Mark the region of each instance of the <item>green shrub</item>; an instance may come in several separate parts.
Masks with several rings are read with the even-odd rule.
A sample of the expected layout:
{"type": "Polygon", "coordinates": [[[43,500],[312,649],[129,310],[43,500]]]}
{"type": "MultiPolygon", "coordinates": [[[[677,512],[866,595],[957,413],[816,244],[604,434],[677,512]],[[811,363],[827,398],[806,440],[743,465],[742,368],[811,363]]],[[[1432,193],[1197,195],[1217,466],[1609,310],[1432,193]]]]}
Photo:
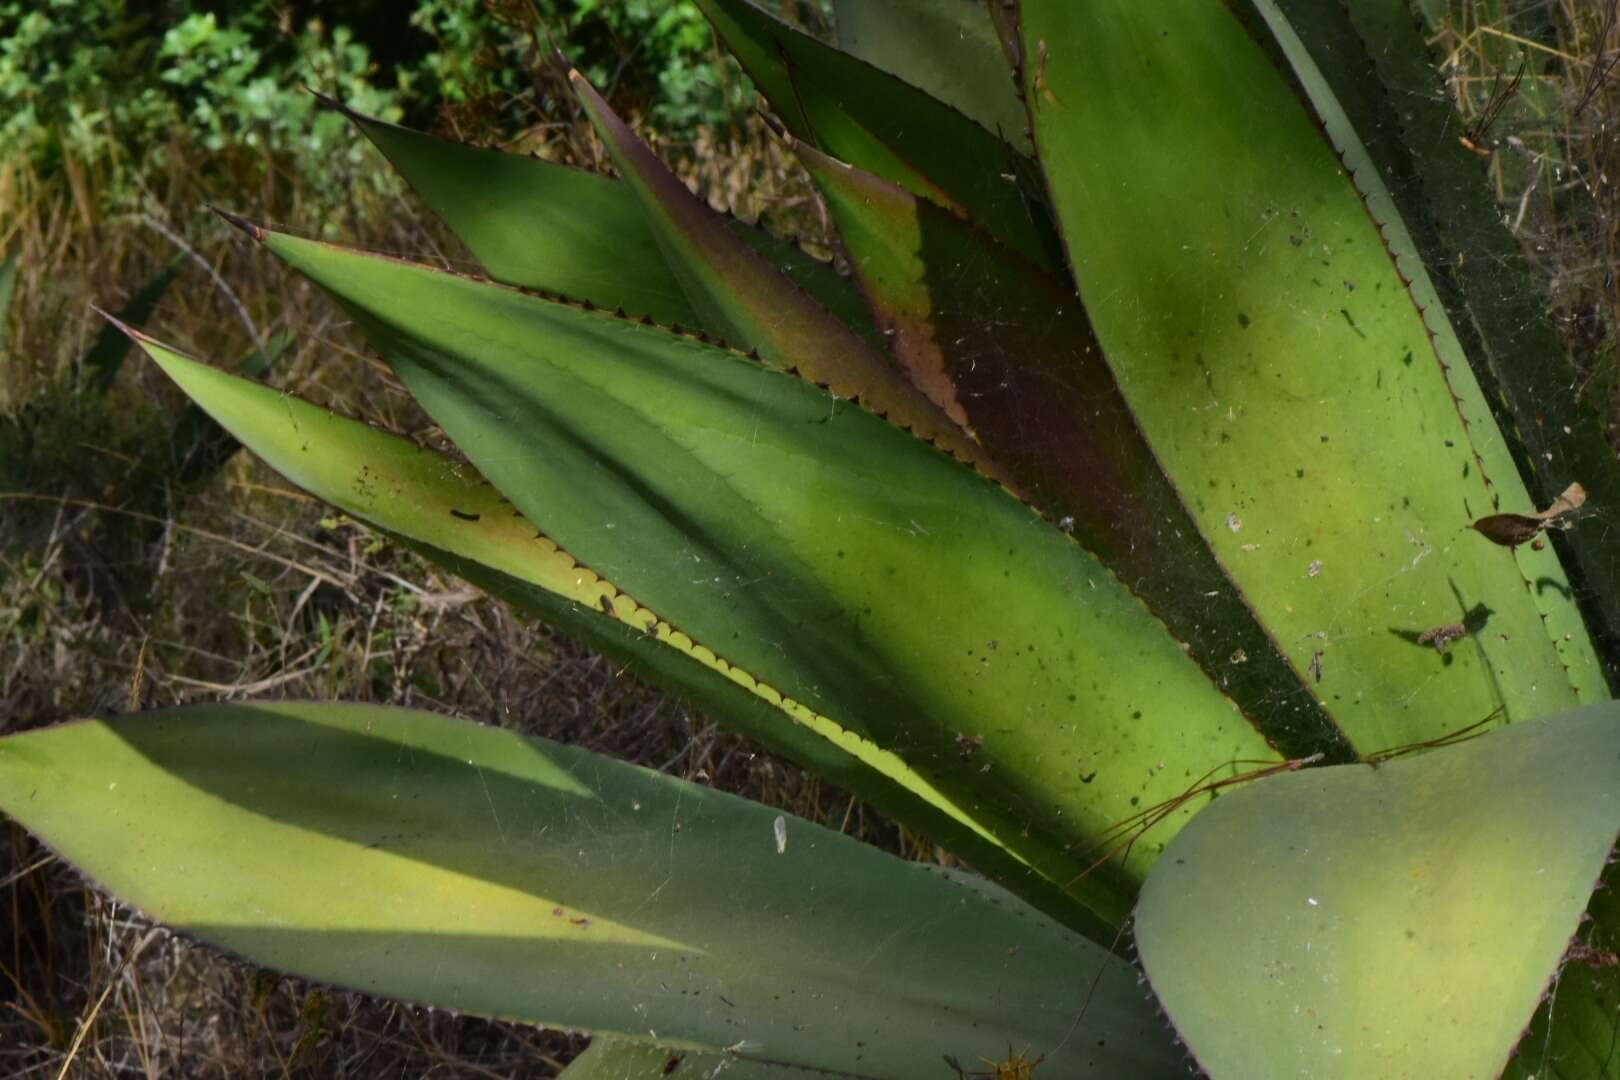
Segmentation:
{"type": "Polygon", "coordinates": [[[439,107],[476,107],[487,114],[480,135],[528,127],[536,118],[535,86],[547,37],[564,46],[579,65],[677,140],[690,142],[701,125],[722,126],[748,108],[748,85],[715,50],[706,24],[692,3],[553,1],[507,8],[477,0],[421,0],[412,10],[334,7],[338,18],[362,19],[363,33],[346,24],[260,0],[237,6],[228,16],[175,4],[131,4],[124,0],[5,0],[0,12],[0,160],[28,161],[49,175],[62,167],[62,154],[102,175],[104,204],[125,205],[134,195],[141,170],[161,170],[170,140],[189,140],[214,153],[260,150],[276,154],[313,198],[330,204],[357,175],[363,151],[344,121],[317,108],[303,86],[335,96],[374,116],[430,123],[439,107]]]}
{"type": "Polygon", "coordinates": [[[48,174],[60,166],[64,155],[101,174],[103,203],[118,206],[134,198],[140,170],[162,170],[169,142],[182,137],[215,152],[230,147],[265,148],[302,164],[298,180],[324,199],[335,198],[348,173],[334,164],[359,164],[363,150],[344,126],[315,107],[303,84],[363,101],[383,115],[401,116],[398,79],[378,78],[366,47],[342,26],[329,30],[316,19],[303,24],[293,37],[281,37],[268,3],[255,5],[224,25],[213,13],[192,13],[165,24],[161,14],[117,0],[54,0],[45,7],[13,1],[0,12],[0,157],[27,161],[48,174]]]}

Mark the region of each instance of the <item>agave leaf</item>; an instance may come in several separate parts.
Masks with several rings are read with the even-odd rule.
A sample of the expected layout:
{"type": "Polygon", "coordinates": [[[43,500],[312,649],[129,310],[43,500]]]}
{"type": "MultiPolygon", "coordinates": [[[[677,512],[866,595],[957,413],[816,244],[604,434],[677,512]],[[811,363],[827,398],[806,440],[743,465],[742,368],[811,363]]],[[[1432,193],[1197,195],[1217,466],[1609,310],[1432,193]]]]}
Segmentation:
{"type": "MultiPolygon", "coordinates": [[[[1584,484],[1598,506],[1620,506],[1620,464],[1590,409],[1578,399],[1572,367],[1546,316],[1544,297],[1497,209],[1481,160],[1465,144],[1463,131],[1404,1],[1358,0],[1346,7],[1288,0],[1251,0],[1281,47],[1381,222],[1447,363],[1471,362],[1487,404],[1506,437],[1506,447],[1536,506],[1548,505],[1572,480],[1584,484]]],[[[1620,690],[1620,549],[1593,527],[1551,535],[1574,586],[1574,600],[1588,617],[1611,690],[1620,690]]],[[[1568,595],[1544,589],[1554,633],[1579,620],[1568,595]]]]}
{"type": "Polygon", "coordinates": [[[1508,726],[1461,744],[1394,761],[1308,770],[1265,779],[1217,800],[1177,836],[1145,884],[1136,917],[1138,951],[1155,991],[1200,1064],[1214,1077],[1499,1076],[1564,953],[1620,830],[1620,708],[1610,703],[1550,720],[1508,726]]]}
{"type": "Polygon", "coordinates": [[[834,0],[837,42],[842,50],[892,74],[966,114],[1027,156],[1031,151],[1024,108],[1017,95],[1018,88],[985,5],[977,0],[834,0]]]}
{"type": "Polygon", "coordinates": [[[569,75],[582,104],[626,183],[636,192],[667,262],[707,326],[718,326],[726,340],[755,351],[776,368],[791,369],[840,397],[850,398],[994,476],[997,470],[976,444],[893,365],[727,230],[721,217],[689,191],[636,136],[576,70],[569,75]]]}
{"type": "Polygon", "coordinates": [[[1468,528],[1491,510],[1537,510],[1505,458],[1466,366],[1444,364],[1363,200],[1290,87],[1228,7],[1196,4],[1171,26],[1146,6],[1112,0],[1081,5],[1031,0],[1022,5],[1026,90],[1037,140],[1087,311],[1126,399],[1226,571],[1358,748],[1365,752],[1435,737],[1503,709],[1510,720],[1546,714],[1574,705],[1579,692],[1601,698],[1589,641],[1578,625],[1551,636],[1534,593],[1568,588],[1552,553],[1496,548],[1468,528]],[[1428,631],[1456,625],[1469,633],[1444,651],[1423,642],[1428,631]]]}
{"type": "MultiPolygon", "coordinates": [[[[88,391],[98,396],[106,393],[119,373],[131,347],[131,340],[115,325],[110,324],[103,327],[90,347],[79,357],[78,370],[88,391]]],[[[117,313],[117,320],[137,327],[149,320],[157,305],[178,274],[185,256],[181,255],[168,262],[151,278],[140,286],[132,297],[117,313]]]]}
{"type": "Polygon", "coordinates": [[[1061,267],[1061,249],[1043,208],[1031,204],[1031,190],[1019,182],[1034,173],[1028,158],[969,118],[908,83],[791,28],[745,0],[695,0],[722,39],[793,134],[836,157],[858,165],[967,216],[1026,257],[1050,268],[1061,267]]]}
{"type": "MultiPolygon", "coordinates": [[[[1073,841],[1184,791],[1190,778],[1232,760],[1275,756],[1149,612],[1095,559],[990,482],[875,416],[738,354],[651,327],[426,268],[259,230],[268,247],[335,296],[479,470],[557,543],[668,619],[730,669],[896,755],[1051,883],[1066,885],[1094,860],[1073,841]]],[[[1077,883],[1076,902],[1113,927],[1155,847],[1144,843],[1129,867],[1098,872],[1077,883]]]]}
{"type": "Polygon", "coordinates": [[[867,1077],[935,1077],[939,1055],[995,1052],[1007,1038],[1054,1050],[1066,1075],[1119,1075],[1119,1068],[1163,1071],[1173,1053],[1127,965],[980,880],[901,860],[792,815],[574,748],[422,712],[357,705],[266,703],[196,706],[110,720],[82,721],[0,739],[0,807],[116,895],[179,930],[265,965],[326,982],[479,1014],[654,1039],[682,1047],[867,1077]],[[1120,1058],[1102,1059],[1088,1037],[1059,1050],[1090,980],[1100,980],[1087,1013],[1120,1058]]]}
{"type": "Polygon", "coordinates": [[[1553,978],[1546,999],[1541,1003],[1503,1077],[1507,1080],[1585,1080],[1620,1076],[1620,899],[1615,890],[1620,887],[1619,864],[1611,862],[1588,908],[1589,919],[1581,927],[1553,978]]]}
{"type": "Polygon", "coordinates": [[[559,1074],[559,1080],[661,1080],[665,1077],[674,1077],[680,1080],[709,1080],[723,1076],[728,1080],[802,1080],[802,1070],[740,1059],[729,1055],[718,1055],[670,1049],[644,1042],[598,1037],[559,1074]]]}
{"type": "Polygon", "coordinates": [[[631,194],[610,178],[575,168],[431,136],[352,111],[333,99],[322,97],[323,104],[342,112],[375,145],[436,214],[444,220],[495,280],[556,293],[663,322],[697,326],[698,318],[661,256],[631,194]]]}
{"type": "Polygon", "coordinates": [[[1168,483],[1115,385],[1072,286],[1022,258],[974,226],[874,175],[794,144],[821,191],[893,352],[957,422],[972,429],[1019,486],[1142,597],[1276,748],[1292,758],[1324,753],[1332,760],[1353,760],[1353,750],[1215,562],[1175,489],[1168,483]]]}
{"type": "MultiPolygon", "coordinates": [[[[197,487],[205,483],[221,469],[242,444],[194,402],[182,409],[175,418],[169,442],[162,450],[167,453],[169,470],[181,486],[197,487]]],[[[243,376],[262,379],[268,373],[294,339],[291,332],[285,331],[273,336],[265,346],[250,353],[239,362],[237,369],[243,376]]]]}
{"type": "Polygon", "coordinates": [[[0,264],[0,354],[4,353],[9,347],[11,308],[18,275],[20,252],[12,250],[0,264]]]}
{"type": "Polygon", "coordinates": [[[136,334],[144,349],[216,422],[295,483],[346,512],[388,531],[419,553],[483,589],[600,650],[630,670],[685,695],[733,727],[856,794],[1000,878],[1020,881],[1041,908],[1074,919],[1075,903],[986,836],[985,827],[913,772],[905,761],[846,730],[831,719],[789,704],[756,683],[737,680],[737,672],[540,533],[469,465],[283,393],[219,371],[136,334]]]}
{"type": "MultiPolygon", "coordinates": [[[[614,179],[566,166],[435,137],[360,114],[322,95],[323,103],[346,114],[467,246],[496,280],[559,294],[637,316],[723,334],[723,327],[704,324],[661,255],[634,193],[614,179]]],[[[870,317],[856,290],[835,268],[761,228],[726,215],[726,228],[863,337],[872,337],[870,317]]]]}

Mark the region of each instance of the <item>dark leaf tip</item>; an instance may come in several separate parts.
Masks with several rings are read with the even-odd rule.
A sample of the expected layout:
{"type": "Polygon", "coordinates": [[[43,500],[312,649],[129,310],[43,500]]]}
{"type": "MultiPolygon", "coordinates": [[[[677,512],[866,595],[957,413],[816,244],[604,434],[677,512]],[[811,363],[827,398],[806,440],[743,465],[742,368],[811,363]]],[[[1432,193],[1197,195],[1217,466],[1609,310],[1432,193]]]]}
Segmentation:
{"type": "Polygon", "coordinates": [[[263,242],[268,234],[267,230],[255,224],[240,216],[213,205],[208,208],[228,223],[256,241],[263,242]]]}
{"type": "Polygon", "coordinates": [[[360,118],[358,113],[336,98],[305,84],[301,88],[308,93],[323,107],[340,113],[351,118],[360,118]]]}
{"type": "Polygon", "coordinates": [[[110,313],[93,304],[89,307],[98,315],[110,323],[121,332],[136,342],[149,343],[154,341],[149,336],[110,313]]]}

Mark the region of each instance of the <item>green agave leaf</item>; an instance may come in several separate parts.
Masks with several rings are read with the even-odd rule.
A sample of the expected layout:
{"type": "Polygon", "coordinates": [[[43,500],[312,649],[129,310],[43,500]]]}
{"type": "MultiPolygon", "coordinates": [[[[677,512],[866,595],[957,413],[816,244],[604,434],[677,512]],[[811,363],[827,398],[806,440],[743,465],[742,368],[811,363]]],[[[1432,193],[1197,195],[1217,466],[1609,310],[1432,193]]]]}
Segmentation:
{"type": "Polygon", "coordinates": [[[1019,881],[1042,909],[1074,919],[1075,902],[987,837],[985,827],[913,772],[904,761],[825,717],[791,703],[723,663],[672,625],[559,548],[500,496],[472,466],[293,397],[204,365],[135,333],[144,349],[211,418],[293,482],[344,511],[390,532],[417,552],[502,599],[597,648],[633,672],[683,694],[733,727],[867,800],[997,877],[1019,881]]]}
{"type": "MultiPolygon", "coordinates": [[[[242,444],[195,403],[190,403],[175,417],[168,445],[163,448],[173,475],[183,487],[197,487],[207,482],[220,470],[242,444]]],[[[262,348],[253,351],[239,362],[236,369],[243,375],[254,379],[266,376],[294,339],[292,333],[285,331],[276,335],[262,348]]]]}
{"type": "MultiPolygon", "coordinates": [[[[1075,844],[1147,806],[1179,796],[1198,775],[1233,760],[1275,756],[1146,609],[1096,560],[987,480],[871,414],[738,354],[652,327],[445,273],[260,230],[269,248],[334,295],[484,476],[564,548],[670,620],[728,669],[896,756],[1049,882],[1063,888],[1095,860],[1075,844]]],[[[1156,845],[1143,843],[1132,866],[1101,871],[1075,882],[1075,900],[1092,916],[1068,921],[1108,941],[1156,845]]]]}
{"type": "Polygon", "coordinates": [[[559,1080],[661,1080],[665,1077],[675,1077],[684,1080],[709,1080],[723,1076],[728,1080],[791,1080],[805,1077],[803,1070],[739,1059],[735,1057],[667,1049],[645,1043],[609,1038],[593,1038],[586,1050],[559,1074],[559,1080]]]}
{"type": "MultiPolygon", "coordinates": [[[[78,367],[84,385],[91,394],[102,395],[107,392],[116,378],[132,346],[129,338],[114,324],[102,328],[93,343],[79,358],[78,367]]],[[[151,278],[140,286],[132,297],[117,313],[117,320],[138,327],[149,320],[159,302],[178,274],[185,256],[181,255],[168,262],[151,278]]]]}
{"type": "Polygon", "coordinates": [[[1219,799],[1182,830],[1146,881],[1136,915],[1138,949],[1153,988],[1201,1065],[1214,1077],[1302,1075],[1319,1078],[1407,1076],[1494,1077],[1500,1074],[1563,955],[1620,830],[1620,708],[1610,703],[1546,721],[1513,725],[1461,744],[1390,762],[1306,770],[1262,780],[1219,799]]]}
{"type": "Polygon", "coordinates": [[[880,178],[796,142],[796,149],[822,192],[858,275],[896,356],[953,419],[974,432],[1019,486],[1143,598],[1275,747],[1292,758],[1324,753],[1332,760],[1353,760],[1355,753],[1215,562],[1175,489],[1168,483],[1115,384],[1071,285],[1022,258],[972,225],[880,178]]]}
{"type": "Polygon", "coordinates": [[[1619,864],[1611,862],[1587,911],[1589,918],[1580,929],[1506,1071],[1503,1080],[1592,1080],[1620,1076],[1620,900],[1615,891],[1620,885],[1619,864]]]}
{"type": "Polygon", "coordinates": [[[727,231],[720,216],[690,192],[633,133],[576,70],[569,75],[582,104],[626,183],[635,191],[668,264],[707,325],[718,326],[724,339],[757,352],[775,368],[790,369],[838,396],[856,400],[899,426],[938,444],[992,476],[998,471],[976,444],[878,352],[727,231]]]}
{"type": "Polygon", "coordinates": [[[834,0],[838,46],[844,51],[890,73],[964,113],[1028,156],[1032,150],[1027,133],[1028,120],[989,12],[979,0],[834,0]]]}
{"type": "Polygon", "coordinates": [[[1026,257],[1050,268],[1061,267],[1061,249],[1043,208],[1031,204],[1031,189],[1018,181],[1034,173],[1029,159],[974,121],[908,83],[791,28],[745,0],[695,0],[728,49],[732,52],[794,136],[966,215],[1026,257]]]}
{"type": "Polygon", "coordinates": [[[0,354],[9,348],[11,306],[15,292],[19,265],[20,251],[12,250],[0,264],[0,354]]]}
{"type": "MultiPolygon", "coordinates": [[[[1470,357],[1487,355],[1481,336],[1473,332],[1465,347],[1447,310],[1469,317],[1459,295],[1445,302],[1435,288],[1449,262],[1469,255],[1441,242],[1409,174],[1410,158],[1388,145],[1399,125],[1362,50],[1360,79],[1336,78],[1337,84],[1356,83],[1354,120],[1275,0],[1255,0],[1256,8],[1293,69],[1385,239],[1398,270],[1421,311],[1435,351],[1444,368],[1468,369],[1470,357]],[[1431,277],[1424,260],[1443,270],[1431,277]],[[1429,238],[1420,246],[1413,238],[1421,233],[1429,238]]],[[[1539,506],[1549,505],[1579,475],[1561,466],[1550,471],[1547,466],[1561,457],[1525,461],[1523,438],[1494,438],[1475,445],[1485,475],[1517,474],[1528,482],[1539,506]],[[1563,476],[1556,489],[1548,490],[1551,479],[1563,476]]],[[[1575,412],[1572,371],[1545,363],[1548,342],[1558,352],[1538,295],[1526,272],[1518,276],[1524,291],[1509,307],[1542,327],[1543,335],[1531,362],[1545,391],[1567,408],[1553,407],[1554,414],[1575,412]]],[[[1537,587],[1533,593],[1550,637],[1558,642],[1565,633],[1590,641],[1575,593],[1579,575],[1570,579],[1570,588],[1537,587]]],[[[1499,434],[1511,435],[1521,421],[1533,418],[1538,425],[1546,423],[1546,414],[1538,404],[1519,417],[1504,415],[1500,401],[1494,407],[1477,379],[1457,379],[1452,387],[1466,417],[1493,413],[1504,426],[1499,434]]],[[[1308,23],[1319,39],[1324,30],[1349,32],[1321,57],[1334,63],[1330,70],[1353,68],[1360,42],[1341,7],[1332,12],[1312,7],[1308,23]]],[[[1564,660],[1576,689],[1597,686],[1599,697],[1607,687],[1594,648],[1565,651],[1564,660]]],[[[1620,465],[1593,422],[1586,424],[1601,453],[1591,463],[1601,499],[1608,485],[1620,496],[1620,465]]],[[[1491,197],[1475,175],[1475,207],[1485,228],[1500,237],[1502,249],[1516,246],[1499,224],[1491,197]]],[[[1588,527],[1579,534],[1578,547],[1598,557],[1605,570],[1620,571],[1620,557],[1588,527]]],[[[1404,9],[1397,32],[1416,56],[1424,47],[1404,9]]],[[[1552,556],[1537,557],[1534,547],[1527,554],[1527,572],[1538,582],[1552,556]]],[[[1583,439],[1566,425],[1557,442],[1578,445],[1583,439]]],[[[1424,138],[1445,139],[1448,134],[1436,129],[1424,138]]],[[[1456,200],[1447,199],[1448,213],[1455,214],[1456,200]]],[[[1603,631],[1601,611],[1592,624],[1603,631]]],[[[1488,370],[1480,372],[1488,383],[1493,378],[1488,370]]],[[[1544,438],[1543,452],[1554,442],[1544,438]]]]}
{"type": "Polygon", "coordinates": [[[1356,746],[1365,753],[1458,730],[1502,708],[1511,720],[1545,714],[1603,694],[1586,633],[1574,624],[1550,634],[1535,594],[1569,589],[1553,552],[1498,548],[1468,528],[1477,517],[1533,506],[1510,464],[1466,365],[1444,364],[1361,196],[1289,86],[1226,5],[1192,4],[1169,25],[1149,6],[1113,0],[1082,4],[1029,0],[1022,7],[1027,94],[1036,137],[1087,311],[1126,400],[1227,573],[1356,746]]]}
{"type": "MultiPolygon", "coordinates": [[[[559,294],[637,316],[723,334],[723,327],[704,324],[662,256],[633,191],[609,177],[536,159],[438,138],[357,113],[319,94],[324,104],[345,113],[468,247],[496,280],[559,294]]],[[[871,340],[871,318],[854,287],[833,267],[761,228],[724,216],[728,230],[789,277],[848,326],[871,340]]]]}
{"type": "MultiPolygon", "coordinates": [[[[1385,229],[1385,234],[1448,364],[1471,363],[1516,467],[1536,505],[1547,506],[1574,480],[1584,485],[1594,507],[1620,506],[1620,463],[1590,409],[1577,398],[1572,368],[1546,316],[1545,299],[1497,209],[1481,159],[1464,145],[1461,123],[1444,92],[1405,0],[1359,0],[1347,6],[1286,0],[1251,0],[1275,37],[1385,229]]],[[[1620,691],[1620,549],[1594,526],[1551,534],[1600,651],[1610,691],[1620,691]]],[[[1578,622],[1568,595],[1544,589],[1550,621],[1578,622]]]]}
{"type": "Polygon", "coordinates": [[[1127,965],[982,881],[893,858],[849,838],[754,803],[583,751],[422,712],[356,705],[265,703],[197,706],[110,720],[83,721],[0,739],[0,807],[118,896],[185,933],[277,969],[357,989],[486,1015],[665,1041],[670,1045],[863,1077],[937,1077],[940,1054],[994,1053],[1009,1039],[1049,1049],[1064,1075],[1120,1075],[1120,1069],[1166,1075],[1173,1052],[1127,965]],[[1092,980],[1099,982],[1085,1017],[1107,1041],[1066,1039],[1092,980]]]}
{"type": "Polygon", "coordinates": [[[698,317],[663,260],[631,193],[610,178],[582,170],[435,137],[354,112],[331,98],[321,98],[330,107],[342,112],[370,139],[429,206],[454,231],[493,278],[676,324],[698,326],[698,317]]]}

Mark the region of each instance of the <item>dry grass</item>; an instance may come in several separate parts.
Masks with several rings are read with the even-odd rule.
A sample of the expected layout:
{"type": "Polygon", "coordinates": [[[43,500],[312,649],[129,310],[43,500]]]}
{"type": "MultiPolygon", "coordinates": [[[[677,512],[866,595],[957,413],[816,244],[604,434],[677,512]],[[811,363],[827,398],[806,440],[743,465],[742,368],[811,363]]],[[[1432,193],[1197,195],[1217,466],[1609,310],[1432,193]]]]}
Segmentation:
{"type": "Polygon", "coordinates": [[[1524,77],[1490,129],[1488,170],[1506,221],[1546,287],[1551,313],[1579,370],[1579,390],[1620,445],[1620,189],[1620,6],[1612,0],[1448,0],[1446,27],[1433,41],[1451,92],[1464,118],[1472,124],[1506,92],[1523,65],[1524,77]]]}
{"type": "MultiPolygon", "coordinates": [[[[933,853],[813,778],[768,756],[545,629],[526,623],[356,524],[338,520],[246,454],[213,483],[183,500],[155,497],[128,473],[182,403],[160,372],[132,360],[104,402],[71,394],[74,360],[99,327],[89,304],[114,305],[182,246],[194,256],[151,325],[166,338],[201,355],[229,361],[283,325],[299,334],[275,381],[313,399],[395,429],[432,436],[430,425],[331,306],[204,212],[210,201],[306,233],[324,227],[360,245],[461,267],[471,263],[460,246],[396,187],[355,179],[347,206],[310,207],[274,160],[250,157],[201,167],[199,152],[177,142],[137,214],[102,219],[91,174],[45,183],[14,164],[0,166],[0,241],[20,248],[24,270],[11,349],[0,372],[0,489],[34,493],[0,502],[0,731],[79,715],[238,696],[338,698],[414,705],[491,720],[589,747],[792,810],[919,858],[933,853]]],[[[321,988],[255,969],[161,930],[92,889],[13,825],[0,832],[0,1075],[21,1077],[548,1076],[582,1046],[573,1036],[435,1012],[321,988]]],[[[1554,30],[1542,111],[1506,115],[1492,168],[1506,212],[1551,291],[1555,314],[1581,369],[1583,391],[1617,423],[1616,333],[1620,309],[1614,274],[1620,217],[1614,132],[1620,121],[1620,80],[1594,77],[1620,54],[1620,30],[1604,36],[1603,4],[1566,0],[1533,6],[1554,30]]],[[[691,147],[665,147],[712,200],[825,246],[826,225],[802,175],[748,116],[691,147]]],[[[1518,23],[1477,20],[1474,0],[1439,40],[1465,112],[1482,108],[1507,54],[1497,47],[1518,23]]],[[[539,117],[507,146],[577,163],[600,164],[601,151],[577,117],[539,117]]],[[[446,115],[447,129],[491,142],[478,114],[446,115]]]]}

